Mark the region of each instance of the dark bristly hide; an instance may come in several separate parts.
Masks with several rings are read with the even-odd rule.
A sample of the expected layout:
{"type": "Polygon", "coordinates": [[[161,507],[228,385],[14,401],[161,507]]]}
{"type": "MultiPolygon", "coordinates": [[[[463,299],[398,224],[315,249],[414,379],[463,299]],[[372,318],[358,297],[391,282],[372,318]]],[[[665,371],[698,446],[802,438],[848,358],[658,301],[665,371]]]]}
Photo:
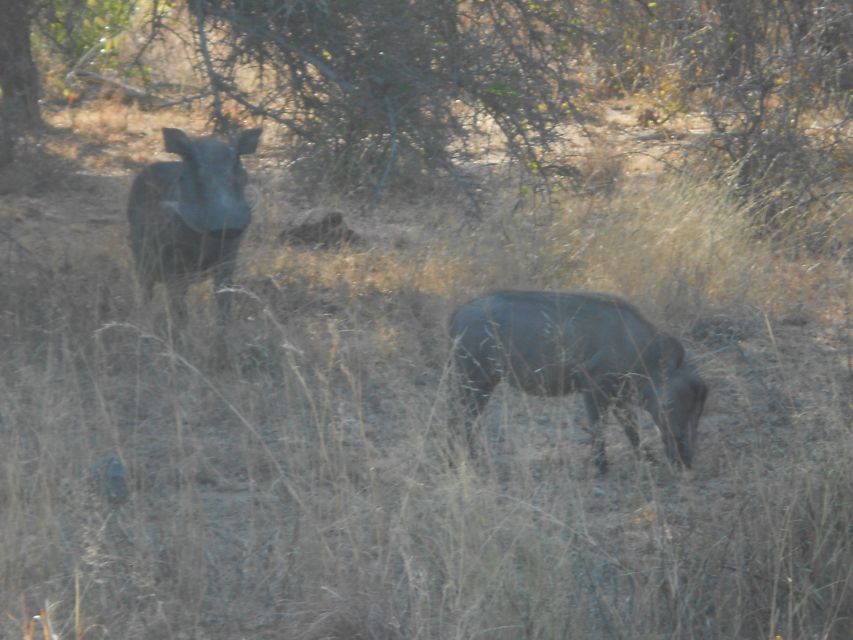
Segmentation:
{"type": "MultiPolygon", "coordinates": [[[[154,162],[143,169],[133,183],[128,201],[129,240],[139,278],[149,299],[157,282],[163,282],[169,289],[171,306],[178,316],[183,315],[186,288],[192,280],[212,276],[217,290],[229,285],[242,235],[250,223],[252,210],[244,195],[248,176],[242,165],[241,156],[255,153],[262,129],[244,130],[228,142],[212,138],[191,138],[179,129],[163,128],[166,150],[180,156],[180,162],[154,162]]],[[[230,305],[230,295],[217,295],[220,320],[227,316],[230,305]]]]}
{"type": "Polygon", "coordinates": [[[592,435],[594,461],[601,474],[608,469],[600,418],[611,405],[617,410],[632,446],[637,450],[639,441],[635,418],[628,406],[633,401],[649,412],[659,428],[669,460],[690,467],[694,456],[697,428],[707,395],[707,385],[685,361],[685,352],[678,339],[660,332],[633,306],[619,297],[599,293],[528,291],[498,291],[466,303],[455,312],[450,321],[454,363],[459,379],[456,388],[458,410],[465,413],[461,420],[455,415],[454,428],[463,421],[471,455],[475,455],[476,420],[497,384],[502,380],[527,393],[539,396],[557,396],[575,392],[583,393],[592,435]]]}

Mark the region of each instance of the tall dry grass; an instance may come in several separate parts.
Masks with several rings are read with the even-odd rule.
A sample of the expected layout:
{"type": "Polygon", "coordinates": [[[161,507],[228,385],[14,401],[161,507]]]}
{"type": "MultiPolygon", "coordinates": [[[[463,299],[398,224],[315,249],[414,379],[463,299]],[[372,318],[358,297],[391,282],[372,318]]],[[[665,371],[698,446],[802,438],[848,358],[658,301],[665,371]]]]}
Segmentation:
{"type": "MultiPolygon", "coordinates": [[[[492,217],[476,228],[451,226],[445,213],[411,211],[409,241],[322,253],[270,245],[277,204],[269,202],[245,248],[239,309],[228,328],[215,328],[208,288],[194,289],[187,326],[171,327],[160,302],[147,309],[138,302],[124,247],[116,241],[95,258],[88,243],[66,247],[67,270],[44,248],[40,267],[31,254],[9,251],[0,274],[2,357],[0,364],[0,610],[3,637],[37,637],[28,620],[41,611],[61,638],[555,638],[847,638],[853,620],[853,441],[850,430],[849,336],[831,311],[850,302],[838,262],[826,255],[817,267],[787,262],[751,236],[726,199],[707,185],[663,180],[630,183],[608,198],[568,197],[555,211],[515,212],[496,204],[492,217]],[[456,301],[498,286],[589,287],[625,293],[690,345],[713,392],[701,429],[696,471],[685,476],[633,458],[614,424],[608,430],[613,472],[602,480],[593,476],[577,402],[498,393],[484,416],[485,457],[475,465],[446,457],[446,314],[456,301]],[[92,476],[92,465],[109,456],[119,456],[129,471],[131,499],[114,508],[92,476]]],[[[377,220],[359,221],[368,238],[377,220]]],[[[643,437],[660,447],[648,428],[643,437]]]]}

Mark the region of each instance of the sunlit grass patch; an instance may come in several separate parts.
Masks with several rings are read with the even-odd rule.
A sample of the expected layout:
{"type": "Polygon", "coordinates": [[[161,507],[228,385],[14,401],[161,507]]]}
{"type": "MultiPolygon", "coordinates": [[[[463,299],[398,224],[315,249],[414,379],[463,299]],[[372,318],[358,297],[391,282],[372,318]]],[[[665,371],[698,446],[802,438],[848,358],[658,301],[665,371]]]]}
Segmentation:
{"type": "Polygon", "coordinates": [[[252,277],[267,275],[282,283],[297,280],[305,282],[309,289],[323,288],[328,289],[346,287],[353,295],[373,291],[390,294],[405,289],[415,289],[425,293],[448,295],[464,282],[473,266],[439,246],[408,253],[391,248],[374,247],[366,251],[346,248],[333,252],[308,250],[282,246],[260,253],[246,268],[247,276],[252,277]]]}
{"type": "Polygon", "coordinates": [[[770,313],[783,313],[807,307],[816,311],[834,303],[837,293],[828,292],[826,287],[837,286],[843,274],[837,258],[822,254],[793,261],[769,240],[760,238],[740,207],[717,184],[664,175],[656,180],[633,180],[612,197],[564,197],[551,213],[494,220],[468,235],[448,240],[459,265],[454,272],[467,278],[461,287],[468,291],[504,287],[602,290],[622,294],[634,300],[645,299],[667,314],[688,315],[710,307],[740,306],[746,303],[770,313]]]}

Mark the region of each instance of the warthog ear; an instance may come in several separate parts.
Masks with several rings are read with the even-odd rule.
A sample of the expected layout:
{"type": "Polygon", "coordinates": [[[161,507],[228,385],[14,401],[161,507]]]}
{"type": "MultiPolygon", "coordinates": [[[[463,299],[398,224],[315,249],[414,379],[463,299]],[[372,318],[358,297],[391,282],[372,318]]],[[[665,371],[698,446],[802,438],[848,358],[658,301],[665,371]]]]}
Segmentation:
{"type": "Polygon", "coordinates": [[[191,150],[192,143],[188,135],[183,130],[172,128],[163,128],[162,130],[166,151],[180,155],[184,157],[191,155],[191,150]]]}
{"type": "Polygon", "coordinates": [[[255,153],[259,140],[260,136],[262,132],[262,128],[243,130],[239,135],[236,142],[236,151],[238,155],[246,155],[255,153]]]}
{"type": "Polygon", "coordinates": [[[668,376],[682,365],[685,356],[685,352],[683,347],[679,340],[671,336],[665,335],[661,335],[654,339],[648,346],[643,355],[644,364],[649,369],[650,373],[658,373],[664,376],[668,376]]]}

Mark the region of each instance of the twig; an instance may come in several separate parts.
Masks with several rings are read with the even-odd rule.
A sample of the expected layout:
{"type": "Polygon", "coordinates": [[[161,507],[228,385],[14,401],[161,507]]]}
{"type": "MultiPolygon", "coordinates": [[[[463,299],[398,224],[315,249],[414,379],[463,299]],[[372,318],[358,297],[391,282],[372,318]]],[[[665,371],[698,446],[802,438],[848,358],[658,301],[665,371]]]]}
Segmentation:
{"type": "Polygon", "coordinates": [[[66,83],[75,78],[94,84],[98,84],[107,85],[120,90],[130,97],[140,100],[149,100],[154,101],[160,98],[142,89],[115,79],[90,71],[73,70],[66,75],[66,83]]]}
{"type": "Polygon", "coordinates": [[[382,175],[374,190],[373,206],[376,206],[380,200],[384,189],[390,176],[391,171],[398,155],[398,150],[399,142],[394,110],[391,104],[391,100],[387,94],[383,96],[383,104],[387,114],[391,137],[390,149],[385,167],[382,175]]]}
{"type": "Polygon", "coordinates": [[[204,16],[203,0],[195,0],[195,10],[200,51],[201,51],[211,88],[211,93],[213,97],[214,107],[214,112],[213,116],[216,123],[216,129],[221,129],[227,122],[223,115],[222,106],[222,102],[220,94],[220,80],[214,69],[209,50],[204,25],[204,16]]]}
{"type": "MultiPolygon", "coordinates": [[[[347,94],[353,93],[354,89],[353,85],[339,76],[337,72],[319,58],[290,41],[279,33],[266,29],[263,36],[279,44],[304,60],[317,69],[320,74],[336,84],[347,94]]],[[[221,12],[211,12],[211,14],[222,18],[226,18],[233,24],[239,26],[247,31],[257,29],[257,25],[251,24],[246,24],[246,21],[231,13],[221,12]]]]}

